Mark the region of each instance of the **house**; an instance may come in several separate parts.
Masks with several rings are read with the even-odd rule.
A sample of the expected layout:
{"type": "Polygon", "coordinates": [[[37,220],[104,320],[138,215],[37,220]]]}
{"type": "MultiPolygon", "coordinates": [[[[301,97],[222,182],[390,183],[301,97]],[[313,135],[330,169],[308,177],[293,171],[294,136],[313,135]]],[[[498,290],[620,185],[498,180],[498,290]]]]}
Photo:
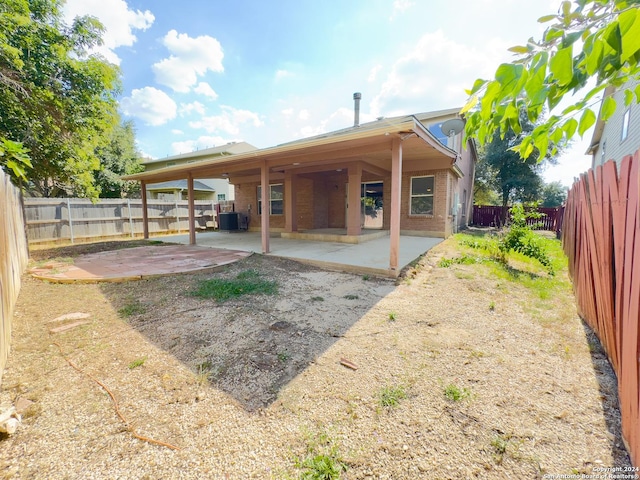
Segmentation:
{"type": "MultiPolygon", "coordinates": [[[[193,152],[171,156],[160,159],[149,159],[142,162],[146,172],[163,168],[194,163],[234,154],[257,150],[255,146],[245,142],[232,142],[225,145],[200,150],[193,152]]],[[[193,187],[198,200],[212,200],[217,202],[234,199],[234,189],[227,179],[207,178],[209,179],[199,179],[193,187]]],[[[171,181],[147,185],[147,192],[150,198],[172,200],[186,200],[187,185],[185,179],[181,182],[171,181]]]]}
{"type": "Polygon", "coordinates": [[[602,122],[601,111],[599,113],[590,145],[586,153],[592,155],[592,168],[602,165],[607,161],[613,159],[620,165],[624,156],[634,154],[640,147],[640,105],[633,100],[629,106],[625,106],[624,97],[626,88],[634,91],[640,85],[640,81],[636,80],[627,83],[622,87],[617,89],[610,86],[605,89],[603,98],[612,97],[616,102],[617,107],[615,112],[606,122],[602,122]]]}
{"type": "MultiPolygon", "coordinates": [[[[471,212],[476,150],[471,140],[463,145],[462,120],[458,116],[459,108],[388,118],[362,124],[358,120],[358,97],[354,125],[344,129],[271,147],[147,171],[126,178],[141,181],[143,192],[153,183],[187,179],[189,190],[193,190],[195,179],[208,178],[228,179],[235,189],[235,211],[246,215],[249,229],[261,231],[263,253],[269,253],[269,237],[275,234],[288,238],[308,238],[323,239],[329,228],[331,241],[358,242],[365,239],[364,232],[375,230],[390,237],[389,273],[397,276],[400,235],[446,237],[468,224],[471,212]]],[[[190,229],[190,242],[195,245],[195,227],[190,229]]]]}

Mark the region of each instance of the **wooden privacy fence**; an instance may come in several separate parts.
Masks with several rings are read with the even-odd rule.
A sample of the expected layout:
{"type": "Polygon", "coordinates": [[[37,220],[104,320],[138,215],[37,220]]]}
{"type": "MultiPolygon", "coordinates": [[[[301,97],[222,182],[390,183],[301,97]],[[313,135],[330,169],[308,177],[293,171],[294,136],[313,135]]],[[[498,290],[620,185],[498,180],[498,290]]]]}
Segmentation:
{"type": "Polygon", "coordinates": [[[639,405],[640,401],[639,376],[640,333],[638,328],[640,319],[640,209],[639,200],[640,178],[640,149],[635,155],[624,158],[618,173],[615,161],[610,161],[583,175],[573,186],[569,193],[566,205],[562,238],[564,249],[569,259],[569,270],[572,277],[579,312],[581,316],[597,334],[617,375],[622,423],[622,434],[634,465],[640,467],[640,428],[639,405]]]}
{"type": "Polygon", "coordinates": [[[25,233],[20,191],[10,181],[8,176],[0,169],[0,383],[8,355],[10,346],[13,313],[15,304],[19,293],[21,282],[21,275],[26,267],[28,259],[28,247],[25,233]]]}
{"type": "MultiPolygon", "coordinates": [[[[142,199],[101,199],[95,204],[86,199],[74,198],[26,198],[24,201],[27,230],[30,243],[47,242],[69,239],[72,243],[86,239],[123,236],[132,237],[143,234],[142,199]]],[[[188,201],[164,201],[147,199],[149,233],[188,232],[188,201]]],[[[210,201],[195,200],[195,212],[196,228],[213,227],[215,204],[210,201]]]]}
{"type": "MultiPolygon", "coordinates": [[[[473,205],[472,226],[491,227],[498,227],[502,225],[500,221],[503,208],[500,206],[483,206],[473,205]]],[[[544,230],[559,231],[562,224],[562,207],[549,208],[547,207],[540,207],[536,210],[543,215],[540,219],[527,219],[528,224],[532,225],[537,223],[542,224],[535,229],[544,230]]],[[[510,215],[507,208],[506,218],[508,219],[510,215]]]]}

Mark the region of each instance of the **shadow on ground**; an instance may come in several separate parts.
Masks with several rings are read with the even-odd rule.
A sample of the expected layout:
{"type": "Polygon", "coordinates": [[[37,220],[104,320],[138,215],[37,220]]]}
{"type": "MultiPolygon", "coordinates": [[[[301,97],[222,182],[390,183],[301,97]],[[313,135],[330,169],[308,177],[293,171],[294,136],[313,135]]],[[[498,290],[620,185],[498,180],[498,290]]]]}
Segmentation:
{"type": "Polygon", "coordinates": [[[393,281],[324,271],[287,259],[255,255],[215,271],[146,279],[136,282],[100,285],[102,292],[123,318],[153,343],[185,364],[203,381],[231,395],[249,412],[268,406],[276,399],[280,390],[334,344],[355,323],[382,298],[396,288],[393,281]],[[192,293],[204,279],[232,279],[247,271],[257,272],[260,277],[277,282],[277,293],[270,295],[246,295],[222,302],[194,297],[192,293]]]}
{"type": "Polygon", "coordinates": [[[631,464],[629,455],[624,445],[622,434],[620,407],[618,392],[617,377],[608,359],[605,351],[596,334],[584,320],[582,322],[591,355],[591,359],[595,375],[599,386],[600,396],[602,403],[603,414],[610,437],[609,436],[612,456],[615,460],[614,466],[618,466],[623,467],[631,464]]]}

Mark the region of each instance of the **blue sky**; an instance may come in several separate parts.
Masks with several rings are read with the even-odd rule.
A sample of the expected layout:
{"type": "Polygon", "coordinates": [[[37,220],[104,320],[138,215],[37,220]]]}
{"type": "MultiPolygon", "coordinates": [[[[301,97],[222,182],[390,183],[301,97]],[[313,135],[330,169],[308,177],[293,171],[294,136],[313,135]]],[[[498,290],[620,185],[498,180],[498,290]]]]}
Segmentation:
{"type": "MultiPolygon", "coordinates": [[[[122,70],[123,90],[119,107],[124,118],[135,121],[138,147],[145,156],[157,158],[242,140],[261,148],[349,126],[353,121],[353,92],[362,92],[361,122],[389,116],[460,107],[466,102],[465,88],[470,88],[475,78],[491,76],[498,64],[511,58],[507,48],[541,36],[543,29],[536,21],[540,16],[558,11],[559,0],[278,0],[66,0],[65,18],[86,14],[98,17],[106,27],[105,45],[98,51],[122,70]]],[[[546,178],[571,185],[573,178],[590,167],[590,157],[583,155],[592,132],[587,132],[584,142],[578,142],[560,158],[560,165],[547,169],[546,178]]]]}

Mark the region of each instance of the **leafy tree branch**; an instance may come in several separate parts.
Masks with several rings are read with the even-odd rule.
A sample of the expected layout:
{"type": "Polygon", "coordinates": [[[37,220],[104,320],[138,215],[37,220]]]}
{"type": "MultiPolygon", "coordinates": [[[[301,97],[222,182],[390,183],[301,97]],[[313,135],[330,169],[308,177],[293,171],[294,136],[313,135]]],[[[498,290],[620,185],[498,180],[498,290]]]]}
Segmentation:
{"type": "MultiPolygon", "coordinates": [[[[597,116],[593,109],[600,99],[599,95],[608,87],[624,88],[624,105],[640,101],[640,85],[627,89],[628,81],[640,79],[640,0],[577,0],[562,2],[558,13],[541,17],[538,21],[549,25],[540,40],[529,39],[525,45],[516,46],[509,49],[517,55],[513,62],[500,64],[492,80],[477,79],[469,91],[470,99],[460,112],[467,115],[466,137],[477,139],[481,145],[490,142],[496,133],[502,138],[510,130],[518,134],[523,130],[519,112],[524,109],[530,122],[536,123],[536,127],[513,148],[524,158],[530,157],[535,150],[546,152],[550,148],[554,154],[560,146],[566,145],[576,134],[582,136],[596,121],[597,116]],[[576,93],[577,100],[561,110],[556,109],[562,100],[576,93]],[[539,121],[545,110],[551,113],[545,121],[539,121]]],[[[600,109],[601,118],[604,122],[612,115],[618,106],[612,96],[605,96],[600,109]]]]}

